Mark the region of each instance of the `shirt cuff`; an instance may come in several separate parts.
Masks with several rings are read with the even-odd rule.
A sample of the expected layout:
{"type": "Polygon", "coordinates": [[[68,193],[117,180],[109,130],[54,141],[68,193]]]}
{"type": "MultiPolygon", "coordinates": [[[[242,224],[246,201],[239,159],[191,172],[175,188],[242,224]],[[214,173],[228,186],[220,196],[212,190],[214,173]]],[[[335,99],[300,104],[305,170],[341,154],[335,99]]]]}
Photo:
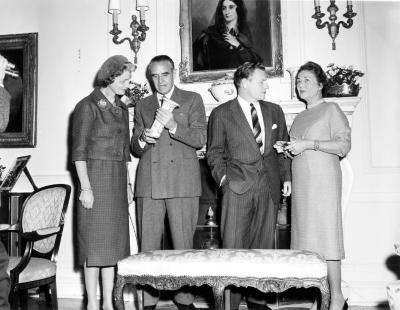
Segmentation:
{"type": "Polygon", "coordinates": [[[146,143],[147,142],[143,141],[139,138],[138,140],[139,146],[143,149],[145,147],[146,143]]]}
{"type": "Polygon", "coordinates": [[[177,127],[177,126],[174,128],[169,130],[169,134],[170,133],[174,135],[176,133],[177,127]]]}

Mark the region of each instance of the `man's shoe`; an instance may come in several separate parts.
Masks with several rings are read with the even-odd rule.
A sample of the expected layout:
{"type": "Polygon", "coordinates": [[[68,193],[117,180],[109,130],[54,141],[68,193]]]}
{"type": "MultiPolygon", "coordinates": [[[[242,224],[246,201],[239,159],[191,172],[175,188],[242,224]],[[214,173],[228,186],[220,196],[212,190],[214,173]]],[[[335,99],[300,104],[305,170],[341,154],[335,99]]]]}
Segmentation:
{"type": "Polygon", "coordinates": [[[248,309],[251,310],[271,310],[271,308],[267,306],[269,305],[263,304],[259,304],[251,302],[247,302],[248,309]]]}
{"type": "Polygon", "coordinates": [[[152,305],[148,306],[144,306],[144,308],[142,309],[147,310],[155,310],[156,309],[156,305],[152,305]]]}
{"type": "Polygon", "coordinates": [[[178,308],[178,310],[196,310],[195,306],[192,304],[185,305],[185,304],[176,303],[176,304],[178,308]]]}

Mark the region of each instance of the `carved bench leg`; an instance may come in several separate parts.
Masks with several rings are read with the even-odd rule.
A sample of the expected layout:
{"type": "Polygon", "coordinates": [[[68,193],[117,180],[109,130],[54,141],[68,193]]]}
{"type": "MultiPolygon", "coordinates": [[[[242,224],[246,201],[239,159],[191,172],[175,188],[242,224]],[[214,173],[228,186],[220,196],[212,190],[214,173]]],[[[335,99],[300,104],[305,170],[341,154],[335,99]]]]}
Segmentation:
{"type": "Polygon", "coordinates": [[[122,276],[118,275],[117,278],[116,284],[115,285],[113,295],[114,293],[114,299],[115,305],[117,310],[125,310],[124,304],[123,291],[124,287],[126,283],[125,278],[122,276]]]}
{"type": "Polygon", "coordinates": [[[327,310],[329,309],[330,301],[330,291],[329,284],[327,278],[325,278],[321,283],[320,292],[321,290],[321,310],[327,310]]]}
{"type": "Polygon", "coordinates": [[[219,285],[220,286],[213,286],[212,288],[214,296],[215,306],[215,310],[224,310],[224,287],[219,285]]]}

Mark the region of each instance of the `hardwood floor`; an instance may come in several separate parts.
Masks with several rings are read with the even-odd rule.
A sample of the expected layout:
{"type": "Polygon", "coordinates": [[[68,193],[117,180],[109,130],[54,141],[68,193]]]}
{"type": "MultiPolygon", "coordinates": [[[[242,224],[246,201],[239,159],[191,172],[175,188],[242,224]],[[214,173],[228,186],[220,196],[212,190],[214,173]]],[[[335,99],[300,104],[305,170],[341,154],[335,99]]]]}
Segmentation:
{"type": "MultiPolygon", "coordinates": [[[[310,309],[311,303],[306,301],[299,301],[297,302],[280,302],[279,307],[275,304],[268,304],[274,310],[305,310],[310,309]]],[[[78,299],[58,299],[58,310],[85,310],[85,308],[82,300],[78,299]]],[[[28,310],[50,310],[53,308],[47,304],[43,301],[36,298],[30,298],[28,302],[28,310]]],[[[377,307],[350,306],[350,310],[389,310],[388,306],[377,307]]],[[[164,303],[166,302],[158,304],[157,310],[177,310],[176,306],[170,303],[164,303]]],[[[134,310],[135,308],[132,302],[127,302],[125,306],[125,310],[134,310]]],[[[202,310],[206,310],[208,308],[204,308],[204,304],[195,303],[196,307],[202,310]]],[[[245,310],[247,309],[245,305],[241,305],[239,310],[245,310]]],[[[12,310],[16,310],[18,309],[12,308],[12,310]]]]}
{"type": "MultiPolygon", "coordinates": [[[[270,308],[274,310],[309,310],[315,297],[316,291],[312,289],[302,289],[290,289],[278,295],[274,293],[267,294],[267,301],[270,308]]],[[[195,305],[198,310],[206,310],[209,308],[209,304],[213,302],[212,292],[207,286],[204,286],[197,288],[196,293],[195,305]]],[[[85,307],[84,301],[80,299],[68,299],[58,298],[58,310],[86,310],[85,307]]],[[[44,294],[41,294],[40,299],[32,290],[28,303],[27,309],[32,310],[50,310],[52,309],[51,305],[47,305],[44,299],[44,294]]],[[[157,306],[157,310],[177,310],[177,307],[172,303],[173,293],[167,291],[163,291],[159,302],[157,306]]],[[[390,310],[388,306],[375,307],[355,306],[350,306],[350,310],[390,310]]],[[[125,310],[136,310],[136,309],[132,301],[127,301],[125,304],[125,310]]],[[[243,300],[238,310],[247,310],[246,304],[243,300]]],[[[17,310],[14,306],[11,310],[17,310]]]]}

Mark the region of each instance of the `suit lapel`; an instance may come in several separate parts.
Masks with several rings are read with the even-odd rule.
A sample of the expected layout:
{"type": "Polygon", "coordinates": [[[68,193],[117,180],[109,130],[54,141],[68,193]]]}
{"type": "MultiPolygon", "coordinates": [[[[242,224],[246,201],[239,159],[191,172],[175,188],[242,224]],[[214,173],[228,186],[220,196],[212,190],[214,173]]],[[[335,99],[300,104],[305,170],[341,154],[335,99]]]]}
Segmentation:
{"type": "MultiPolygon", "coordinates": [[[[272,117],[268,107],[263,101],[259,101],[262,113],[264,124],[264,134],[265,138],[264,141],[264,145],[270,145],[271,135],[272,121],[272,117]]],[[[264,153],[267,149],[268,148],[264,147],[264,153]]]]}
{"type": "Polygon", "coordinates": [[[147,110],[150,116],[150,119],[153,119],[158,108],[159,108],[159,104],[158,99],[156,94],[155,92],[152,96],[151,100],[147,108],[147,110]]]}
{"type": "Polygon", "coordinates": [[[260,151],[256,142],[252,131],[241,107],[237,99],[235,99],[235,100],[231,106],[232,116],[234,120],[239,126],[241,130],[240,130],[256,151],[260,152],[260,151]]]}
{"type": "Polygon", "coordinates": [[[172,94],[170,99],[173,101],[174,101],[179,104],[179,107],[178,107],[173,110],[173,114],[175,115],[179,112],[177,112],[184,103],[185,105],[185,101],[183,100],[182,99],[181,90],[175,86],[174,85],[174,90],[172,94]]]}

